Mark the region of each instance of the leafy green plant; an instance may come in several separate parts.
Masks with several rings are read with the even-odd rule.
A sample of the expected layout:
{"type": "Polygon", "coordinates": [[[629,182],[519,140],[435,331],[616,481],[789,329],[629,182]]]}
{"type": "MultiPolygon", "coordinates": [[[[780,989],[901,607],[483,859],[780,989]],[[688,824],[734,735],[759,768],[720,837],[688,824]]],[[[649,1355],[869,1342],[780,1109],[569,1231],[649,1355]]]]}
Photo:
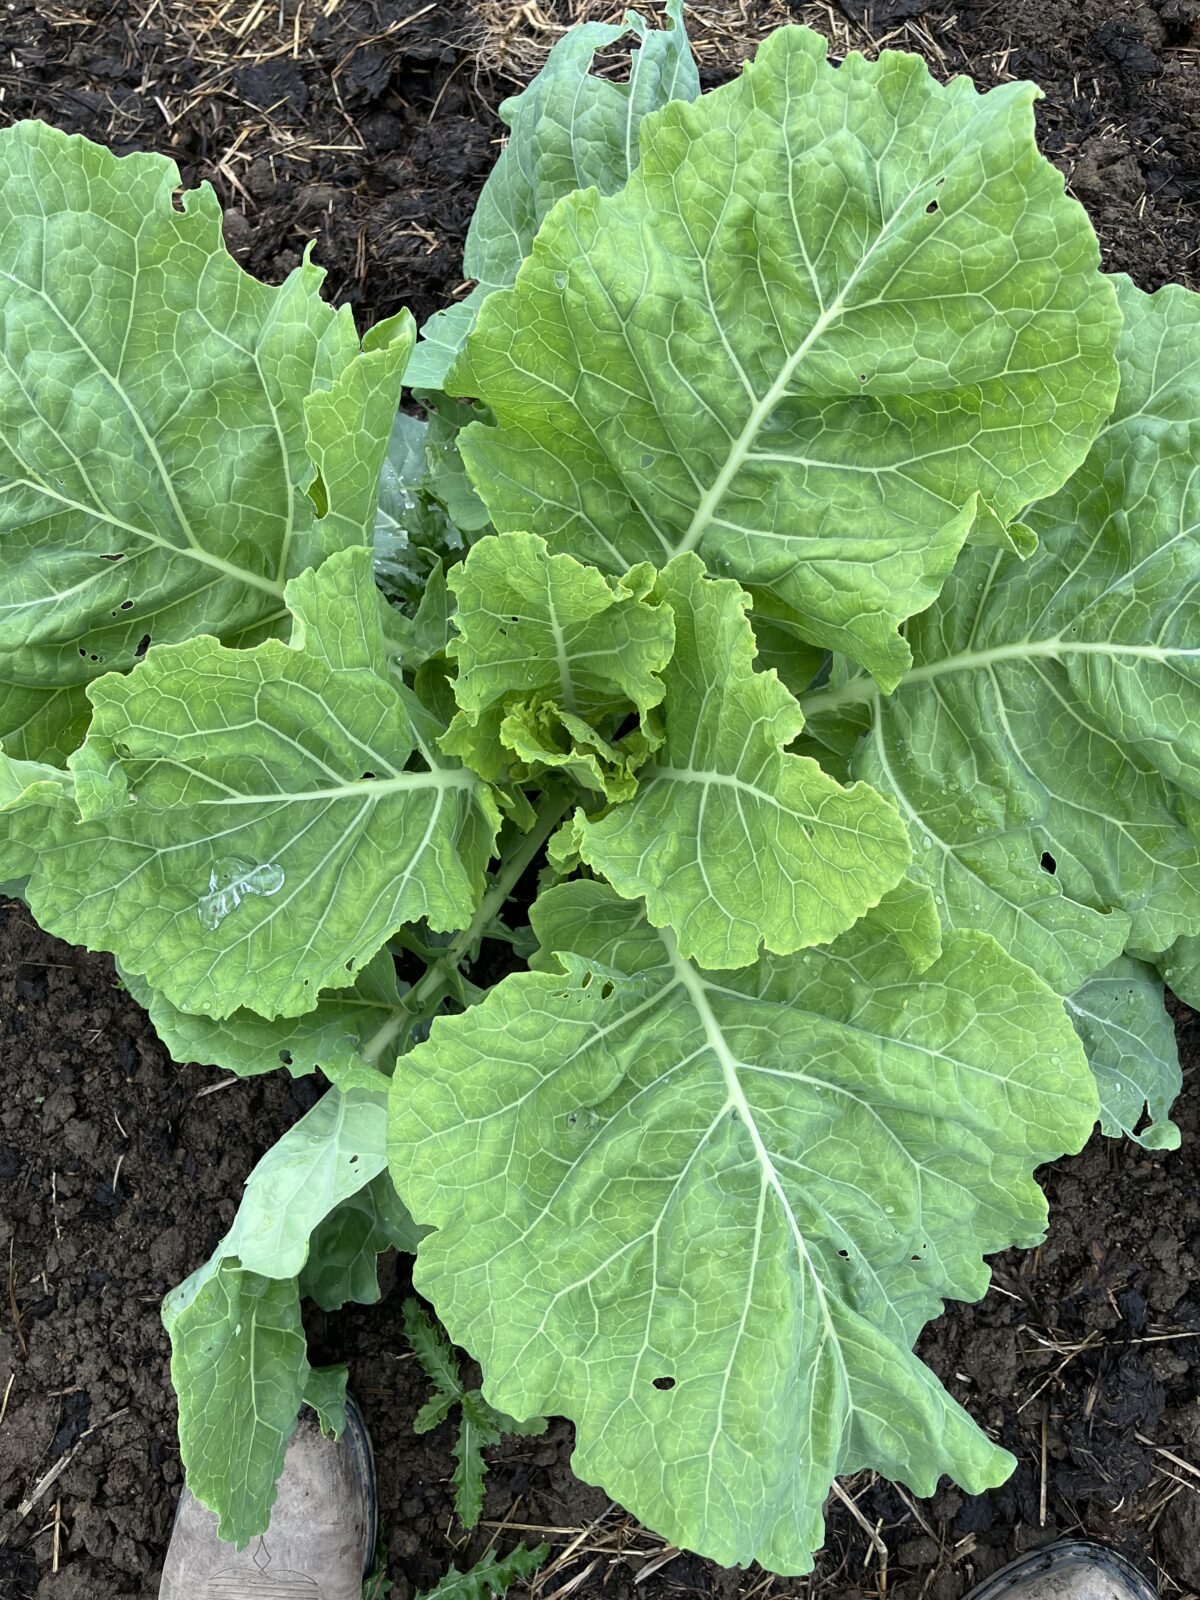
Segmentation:
{"type": "MultiPolygon", "coordinates": [[[[305,1399],[336,1432],[345,1373],[309,1367],[300,1304],[374,1299],[378,1251],[416,1248],[415,1285],[484,1370],[484,1400],[463,1390],[425,1326],[436,1413],[574,1420],[577,1468],[679,1546],[792,1574],[810,1568],[833,1476],[868,1466],[927,1494],[943,1472],[978,1493],[1013,1467],[912,1352],[927,1319],[987,1289],[987,1253],[1042,1238],[1047,1212],[1033,1170],[1102,1130],[1170,1149],[1179,1076],[1161,985],[1200,994],[1200,297],[1103,276],[1090,224],[1034,145],[1032,85],[939,84],[909,55],[829,62],[816,34],[781,29],[737,80],[702,96],[675,0],[662,30],[641,23],[628,83],[590,71],[621,29],[577,29],[504,112],[513,135],[480,201],[466,260],[480,287],[418,334],[404,313],[359,339],[307,260],[279,289],[252,283],[227,257],[208,190],[173,199],[175,169],[26,124],[0,134],[0,518],[6,539],[0,873],[53,933],[111,952],[173,1055],[240,1071],[324,1072],[329,1093],[254,1170],[231,1232],[166,1306],[188,1479],[239,1543],[265,1526],[287,1436],[305,1399]],[[405,380],[427,415],[395,415],[405,380]]],[[[462,1446],[463,1514],[477,1509],[478,1455],[462,1446]]]]}
{"type": "Polygon", "coordinates": [[[414,1431],[419,1434],[432,1430],[458,1410],[454,1452],[456,1463],[453,1478],[456,1514],[465,1527],[474,1528],[482,1514],[486,1465],[482,1453],[484,1447],[498,1443],[505,1434],[539,1435],[546,1428],[545,1418],[535,1418],[522,1424],[491,1407],[478,1388],[467,1389],[462,1380],[457,1359],[444,1333],[414,1299],[408,1299],[404,1306],[405,1330],[417,1360],[436,1391],[421,1408],[414,1421],[414,1431]]]}

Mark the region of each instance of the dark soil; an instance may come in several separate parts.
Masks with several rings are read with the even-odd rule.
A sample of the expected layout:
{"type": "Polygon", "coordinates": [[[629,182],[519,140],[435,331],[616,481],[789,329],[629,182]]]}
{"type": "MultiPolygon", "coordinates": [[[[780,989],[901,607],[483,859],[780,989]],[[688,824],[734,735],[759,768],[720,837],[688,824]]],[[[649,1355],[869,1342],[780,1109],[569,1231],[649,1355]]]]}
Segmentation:
{"type": "MultiPolygon", "coordinates": [[[[381,1307],[311,1322],[310,1335],[323,1356],[346,1357],[377,1442],[383,1517],[398,1600],[480,1554],[489,1541],[547,1536],[555,1550],[544,1593],[587,1597],[863,1595],[952,1600],[1015,1553],[1059,1533],[1086,1531],[1122,1545],[1170,1594],[1200,1590],[1200,1038],[1198,1018],[1178,1013],[1188,1082],[1179,1111],[1185,1147],[1171,1156],[1105,1140],[1046,1171],[1053,1221],[1042,1249],[997,1258],[994,1288],[978,1307],[953,1307],[924,1337],[922,1352],[959,1398],[1021,1461],[1009,1485],[979,1498],[949,1488],[920,1504],[867,1473],[845,1484],[859,1517],[832,1500],[828,1547],[810,1584],[727,1571],[685,1554],[663,1562],[660,1542],[571,1474],[568,1428],[494,1450],[484,1525],[470,1537],[453,1520],[448,1428],[417,1439],[410,1427],[426,1383],[407,1353],[399,1315],[407,1285],[399,1263],[381,1307]]],[[[231,1219],[242,1180],[260,1154],[312,1101],[316,1086],[274,1076],[205,1092],[220,1075],[170,1064],[138,1009],[114,984],[111,964],[43,936],[20,905],[0,914],[0,1600],[153,1597],[180,1480],[159,1299],[209,1252],[231,1219]]],[[[314,236],[333,297],[350,300],[364,324],[407,304],[422,318],[458,288],[463,233],[501,132],[493,111],[570,4],[423,4],[411,0],[81,0],[74,5],[9,0],[0,29],[0,116],[37,115],[127,150],[158,148],[177,158],[186,182],[212,180],[227,206],[230,244],[251,271],[278,280],[314,236]]],[[[983,84],[1026,75],[1043,84],[1042,139],[1097,223],[1108,269],[1127,271],[1148,290],[1173,279],[1200,288],[1200,4],[1195,0],[965,0],[956,8],[896,0],[787,5],[786,0],[702,1],[694,20],[707,82],[729,74],[742,46],[789,13],[831,33],[835,50],[881,42],[921,51],[941,76],[968,69],[983,84]]]]}

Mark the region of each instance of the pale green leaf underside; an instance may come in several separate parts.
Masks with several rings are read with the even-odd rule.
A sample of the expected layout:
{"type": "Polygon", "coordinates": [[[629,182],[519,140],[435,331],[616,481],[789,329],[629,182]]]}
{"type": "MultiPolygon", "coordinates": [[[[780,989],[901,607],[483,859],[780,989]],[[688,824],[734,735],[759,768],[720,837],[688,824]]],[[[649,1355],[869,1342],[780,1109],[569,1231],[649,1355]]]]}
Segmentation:
{"type": "Polygon", "coordinates": [[[409,365],[406,381],[415,387],[441,388],[450,365],[475,322],[482,299],[496,289],[512,283],[543,219],[557,200],[578,189],[594,186],[607,195],[622,187],[637,160],[640,122],[647,114],[673,99],[693,100],[699,92],[699,79],[685,33],[681,0],[667,0],[667,27],[650,29],[635,11],[620,24],[588,23],[572,28],[554,45],[541,71],[520,94],[502,102],[498,113],[511,132],[473,212],[464,254],[464,276],[477,282],[467,299],[436,314],[422,328],[422,338],[409,365]],[[590,73],[593,56],[632,29],[639,43],[630,49],[629,82],[620,83],[590,73]]]}
{"type": "MultiPolygon", "coordinates": [[[[306,1269],[311,1244],[324,1238],[322,1226],[385,1171],[385,1098],[356,1090],[343,1095],[335,1088],[267,1151],[250,1175],[234,1224],[211,1258],[163,1301],[163,1320],[172,1342],[172,1381],[178,1397],[181,1452],[192,1492],[220,1517],[221,1536],[240,1545],[266,1529],[285,1450],[303,1399],[320,1400],[326,1422],[336,1422],[338,1393],[345,1394],[341,1368],[314,1373],[308,1363],[300,1310],[300,1273],[306,1269]]],[[[309,1289],[335,1297],[351,1262],[312,1262],[309,1289]]]]}
{"type": "Polygon", "coordinates": [[[12,758],[0,752],[0,882],[15,884],[28,877],[36,867],[41,849],[57,815],[73,816],[74,783],[69,775],[50,765],[12,758]]]}
{"type": "Polygon", "coordinates": [[[251,1173],[234,1223],[215,1255],[236,1257],[244,1269],[271,1278],[297,1277],[306,1264],[310,1238],[318,1225],[343,1202],[367,1185],[386,1168],[386,1098],[357,1088],[344,1094],[333,1088],[265,1153],[251,1173]]]}
{"type": "Polygon", "coordinates": [[[1102,1132],[1111,1136],[1129,1135],[1148,1149],[1178,1149],[1180,1142],[1180,1129],[1169,1120],[1169,1112],[1183,1085],[1173,1024],[1163,1004],[1163,983],[1151,966],[1122,956],[1065,999],[1066,1009],[1082,1041],[1098,1083],[1102,1132]],[[1141,1123],[1148,1112],[1147,1126],[1141,1123]]]}
{"type": "Polygon", "coordinates": [[[637,796],[593,822],[578,814],[574,837],[582,859],[628,898],[646,897],[651,923],[674,929],[683,955],[711,968],[741,967],[755,960],[762,945],[783,955],[834,938],[900,880],[911,855],[905,828],[892,806],[864,784],[843,789],[811,760],[783,753],[804,722],[797,703],[774,674],[754,672],[754,638],[744,612],[749,598],[734,582],[708,579],[698,556],[685,554],[661,575],[655,594],[674,613],[676,647],[663,676],[665,742],[639,771],[637,796]]]}
{"type": "Polygon", "coordinates": [[[1147,297],[1126,279],[1116,279],[1126,324],[1120,348],[1122,387],[1115,412],[1082,468],[1059,494],[1031,508],[1024,519],[1038,532],[1040,550],[1027,561],[983,550],[966,552],[937,603],[907,628],[916,664],[897,693],[884,701],[864,678],[803,701],[810,718],[847,710],[865,698],[873,708],[872,725],[852,769],[895,799],[913,832],[914,874],[933,887],[948,925],[986,929],[1060,991],[1070,992],[1127,946],[1155,951],[1200,928],[1200,477],[1200,296],[1173,287],[1147,297]]]}
{"type": "Polygon", "coordinates": [[[152,651],[131,675],[111,675],[91,688],[96,713],[89,739],[136,798],[130,803],[65,828],[40,852],[28,899],[43,926],[77,943],[113,951],[127,971],[141,975],[174,1006],[221,1019],[244,1007],[263,1015],[297,1016],[316,1008],[321,989],[344,987],[401,924],[425,918],[437,930],[465,928],[477,902],[499,815],[476,777],[421,747],[421,766],[409,769],[419,741],[402,694],[384,672],[380,620],[367,549],[342,552],[291,585],[302,649],[273,641],[235,652],[206,637],[152,651]]]}
{"type": "Polygon", "coordinates": [[[417,1228],[397,1195],[389,1174],[385,1170],[357,1193],[346,1198],[318,1225],[311,1238],[308,1258],[298,1280],[301,1296],[313,1299],[325,1312],[340,1309],[347,1301],[372,1305],[380,1299],[377,1265],[378,1256],[390,1247],[411,1255],[416,1249],[423,1230],[417,1228]]]}
{"type": "Polygon", "coordinates": [[[1086,1060],[1056,996],[984,935],[950,933],[942,957],[917,978],[887,933],[865,920],[833,948],[719,977],[701,972],[600,883],[575,883],[549,892],[533,913],[546,969],[508,977],[464,1016],[436,1021],[430,1040],[400,1061],[394,1082],[389,1143],[393,1178],[416,1218],[438,1230],[421,1242],[416,1279],[454,1338],[482,1361],[489,1401],[512,1414],[564,1413],[576,1423],[576,1468],[670,1540],[728,1565],[756,1560],[784,1574],[808,1570],[822,1537],[821,1508],[834,1475],[869,1466],[926,1494],[947,1471],[974,1493],[1001,1481],[1011,1467],[910,1352],[918,1330],[947,1297],[976,1299],[988,1284],[984,1253],[1041,1237],[1046,1211],[1032,1168],[1085,1142],[1098,1108],[1086,1060]]]}
{"type": "Polygon", "coordinates": [[[710,568],[767,592],[789,609],[810,641],[848,653],[889,687],[909,661],[896,625],[932,602],[973,526],[990,538],[1032,498],[1055,490],[1080,460],[1113,401],[1118,317],[1088,220],[1035,148],[1030,84],[1006,84],[981,97],[964,77],[939,86],[917,57],[885,52],[877,62],[852,54],[835,71],[817,34],[790,27],[771,34],[740,78],[690,104],[675,101],[642,124],[642,163],[620,194],[575,193],[548,216],[514,287],[489,296],[447,386],[486,401],[499,426],[471,425],[462,436],[463,457],[498,529],[524,529],[611,571],[697,549],[710,568]]]}
{"type": "Polygon", "coordinates": [[[1161,973],[1164,980],[1176,995],[1195,1010],[1200,1010],[1200,936],[1186,936],[1177,940],[1163,953],[1153,958],[1161,973]]]}
{"type": "Polygon", "coordinates": [[[343,1364],[319,1369],[309,1368],[302,1401],[316,1412],[321,1432],[328,1438],[339,1438],[344,1430],[346,1419],[346,1393],[349,1371],[343,1364]]]}
{"type": "Polygon", "coordinates": [[[413,329],[405,323],[392,347],[362,355],[349,310],[335,311],[318,296],[323,273],[306,261],[278,289],[256,282],[239,268],[223,245],[219,207],[209,187],[185,192],[180,211],[171,202],[179,177],[173,162],[148,153],[123,157],[32,121],[0,132],[0,313],[6,332],[0,363],[0,532],[4,553],[0,595],[0,646],[5,662],[0,699],[0,734],[10,755],[64,760],[87,729],[86,684],[106,672],[131,668],[144,638],[175,643],[206,630],[235,645],[287,628],[284,581],[331,549],[371,538],[376,481],[413,329]],[[314,476],[313,447],[335,479],[335,515],[325,527],[305,491],[314,476]],[[306,422],[305,399],[333,388],[337,404],[306,422]]]}

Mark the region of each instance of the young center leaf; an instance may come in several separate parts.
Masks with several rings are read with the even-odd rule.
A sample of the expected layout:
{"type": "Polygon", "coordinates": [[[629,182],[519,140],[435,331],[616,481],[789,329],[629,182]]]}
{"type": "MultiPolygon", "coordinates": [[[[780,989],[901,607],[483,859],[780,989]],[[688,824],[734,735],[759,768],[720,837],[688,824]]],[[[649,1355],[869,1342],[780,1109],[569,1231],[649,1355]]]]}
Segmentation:
{"type": "Polygon", "coordinates": [[[806,714],[818,720],[868,705],[870,726],[852,768],[897,802],[914,838],[914,874],[933,887],[948,926],[984,928],[1064,994],[1073,990],[1127,947],[1154,952],[1200,929],[1200,490],[1195,464],[1200,451],[1200,297],[1173,286],[1149,297],[1124,278],[1116,280],[1126,324],[1120,345],[1121,389],[1115,411],[1080,470],[1059,493],[1025,513],[1041,543],[1029,561],[986,550],[967,551],[936,604],[906,630],[916,663],[897,692],[886,700],[862,677],[804,699],[806,714]]]}
{"type": "Polygon", "coordinates": [[[461,559],[464,549],[464,537],[431,487],[429,467],[430,423],[400,411],[395,417],[380,478],[373,539],[375,577],[389,597],[414,608],[422,604],[434,574],[440,575],[442,563],[461,559]]]}
{"type": "Polygon", "coordinates": [[[434,1304],[451,1337],[482,1361],[488,1401],[514,1415],[565,1413],[576,1425],[575,1468],[672,1541],[727,1565],[757,1560],[780,1574],[808,1571],[822,1535],[821,1508],[834,1475],[869,1467],[929,1494],[944,1471],[975,1493],[1005,1478],[1013,1462],[981,1433],[911,1352],[917,1333],[947,1297],[976,1299],[988,1285],[984,1253],[1042,1237],[1046,1205],[1030,1174],[1039,1163],[1082,1146],[1098,1113],[1094,1080],[1058,997],[984,934],[948,933],[941,957],[917,975],[888,933],[866,918],[832,947],[718,976],[701,970],[603,884],[582,881],[552,890],[533,908],[542,970],[508,977],[464,1015],[435,1021],[430,1039],[399,1062],[389,1111],[392,1176],[416,1219],[436,1230],[420,1244],[415,1284],[434,1304]]]}
{"type": "Polygon", "coordinates": [[[1113,401],[1118,313],[1087,218],[1034,145],[1033,85],[1011,82],[980,96],[965,77],[940,86],[917,57],[887,52],[874,62],[853,53],[835,70],[815,32],[786,27],[769,36],[741,77],[691,104],[675,101],[642,124],[640,165],[620,194],[574,193],[549,214],[513,288],[490,295],[446,386],[485,401],[497,425],[471,424],[459,441],[471,475],[498,530],[525,529],[609,571],[695,549],[711,569],[767,592],[811,642],[846,652],[890,688],[910,661],[896,626],[934,600],[966,537],[1012,543],[1004,529],[1030,500],[1055,490],[1081,460],[1113,401]]]}
{"type": "Polygon", "coordinates": [[[1099,1087],[1101,1131],[1111,1136],[1128,1135],[1148,1149],[1178,1149],[1181,1132],[1168,1115],[1183,1085],[1173,1021],[1164,1006],[1163,982],[1153,968],[1140,961],[1121,956],[1065,1000],[1066,1009],[1086,1050],[1099,1087]]]}
{"type": "Polygon", "coordinates": [[[672,610],[652,595],[654,571],[642,565],[616,581],[566,555],[550,555],[542,538],[514,534],[483,539],[447,578],[457,600],[457,635],[448,648],[459,669],[454,691],[459,710],[441,744],[492,781],[510,774],[521,781],[540,770],[561,769],[584,785],[618,800],[637,787],[633,773],[655,740],[646,731],[646,717],[664,696],[662,673],[675,643],[672,610]],[[622,738],[622,724],[636,713],[641,725],[622,738]]]}
{"type": "Polygon", "coordinates": [[[43,926],[80,944],[114,951],[126,971],[141,976],[174,1006],[222,1020],[243,1007],[263,1015],[298,1016],[315,1008],[323,988],[343,988],[401,924],[423,918],[437,931],[467,927],[476,906],[499,819],[489,791],[474,775],[421,744],[405,696],[386,668],[379,597],[372,582],[369,549],[343,551],[287,587],[296,625],[290,646],[273,639],[251,649],[230,650],[208,637],[152,650],[131,675],[110,675],[89,690],[96,710],[81,764],[107,770],[112,800],[94,783],[97,798],[83,822],[62,828],[40,854],[27,896],[43,926]]]}
{"type": "Polygon", "coordinates": [[[594,186],[605,195],[621,188],[639,158],[639,128],[644,116],[673,99],[693,100],[699,92],[699,79],[685,31],[682,0],[666,0],[667,27],[652,28],[634,11],[620,24],[586,23],[571,29],[552,48],[544,66],[523,92],[500,103],[499,116],[511,133],[482,192],[467,233],[463,276],[477,283],[465,300],[437,313],[425,324],[406,379],[413,387],[442,388],[448,368],[474,324],[486,295],[513,282],[542,221],[557,200],[578,189],[594,186]],[[628,82],[616,82],[590,72],[594,55],[633,31],[628,82]]]}
{"type": "Polygon", "coordinates": [[[107,672],[131,668],[150,642],[177,642],[206,631],[233,645],[286,629],[285,581],[333,549],[371,540],[376,482],[414,332],[408,313],[372,332],[361,349],[348,308],[336,312],[318,295],[324,273],[306,260],[277,288],[247,277],[224,248],[217,200],[207,185],[171,200],[180,178],[173,161],[149,153],[123,156],[31,121],[0,131],[0,317],[6,332],[0,371],[0,529],[6,554],[0,589],[0,735],[10,756],[64,761],[87,727],[86,684],[107,672]],[[323,520],[308,492],[319,466],[323,520]]]}
{"type": "Polygon", "coordinates": [[[665,741],[639,773],[637,796],[594,821],[578,813],[574,833],[580,857],[630,899],[645,895],[651,923],[673,928],[682,954],[712,968],[739,967],[754,961],[761,947],[784,954],[835,938],[899,881],[911,856],[905,828],[891,804],[864,783],[842,788],[812,760],[784,752],[804,724],[799,705],[773,672],[754,672],[755,643],[745,612],[750,597],[733,581],[709,579],[696,555],[684,555],[662,573],[655,593],[675,616],[675,652],[663,675],[665,741]]]}

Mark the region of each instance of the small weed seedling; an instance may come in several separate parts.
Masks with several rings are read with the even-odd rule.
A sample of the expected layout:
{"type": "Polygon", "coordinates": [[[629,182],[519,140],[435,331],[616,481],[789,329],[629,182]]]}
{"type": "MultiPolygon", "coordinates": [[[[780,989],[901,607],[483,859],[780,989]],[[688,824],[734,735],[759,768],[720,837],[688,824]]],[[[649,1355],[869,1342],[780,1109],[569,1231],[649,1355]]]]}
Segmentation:
{"type": "Polygon", "coordinates": [[[404,1307],[405,1329],[416,1358],[436,1391],[418,1413],[413,1425],[416,1434],[428,1432],[446,1420],[456,1408],[459,1413],[454,1449],[456,1467],[453,1476],[456,1515],[466,1528],[475,1528],[482,1511],[486,1468],[482,1453],[484,1447],[498,1443],[506,1434],[536,1435],[546,1430],[545,1418],[535,1418],[523,1424],[497,1411],[486,1401],[479,1389],[467,1389],[461,1381],[457,1359],[443,1332],[414,1299],[408,1299],[404,1307]]]}

